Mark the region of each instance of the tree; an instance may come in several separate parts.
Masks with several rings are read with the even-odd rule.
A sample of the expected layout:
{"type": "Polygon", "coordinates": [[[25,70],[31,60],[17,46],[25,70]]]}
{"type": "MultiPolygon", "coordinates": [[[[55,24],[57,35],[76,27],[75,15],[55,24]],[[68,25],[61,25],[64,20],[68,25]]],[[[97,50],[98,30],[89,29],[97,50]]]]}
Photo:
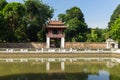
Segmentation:
{"type": "Polygon", "coordinates": [[[97,34],[97,35],[98,38],[96,42],[105,42],[106,39],[108,39],[108,29],[104,28],[106,29],[101,29],[97,27],[95,30],[97,34]]]}
{"type": "Polygon", "coordinates": [[[5,32],[4,27],[4,17],[2,13],[0,11],[0,42],[3,42],[4,37],[3,39],[4,35],[3,37],[4,34],[4,30],[5,32]]]}
{"type": "Polygon", "coordinates": [[[19,34],[16,34],[16,30],[20,29],[18,28],[20,27],[24,24],[21,23],[23,23],[23,19],[25,12],[25,8],[23,4],[22,3],[12,2],[14,3],[10,3],[6,5],[3,9],[4,19],[5,17],[5,23],[6,35],[6,39],[5,40],[9,42],[14,42],[18,41],[17,36],[19,36],[19,34]]]}
{"type": "Polygon", "coordinates": [[[106,39],[108,39],[108,30],[106,29],[95,28],[94,30],[93,28],[89,30],[91,32],[87,33],[87,42],[105,42],[106,39]]]}
{"type": "Polygon", "coordinates": [[[49,6],[45,4],[44,4],[39,0],[25,0],[24,5],[23,3],[13,2],[9,3],[5,5],[5,0],[1,0],[0,3],[1,4],[0,7],[0,42],[21,42],[38,41],[45,41],[45,32],[44,25],[45,25],[47,20],[53,16],[53,9],[49,6]],[[3,5],[5,6],[2,6],[3,5]]]}
{"type": "Polygon", "coordinates": [[[5,22],[3,13],[2,12],[3,9],[7,4],[6,0],[0,0],[0,42],[3,42],[4,40],[4,36],[3,35],[5,34],[4,30],[5,32],[4,22],[5,22]]]}
{"type": "Polygon", "coordinates": [[[44,30],[46,29],[43,29],[45,24],[49,17],[50,19],[53,15],[52,16],[53,10],[54,9],[50,8],[51,7],[47,5],[42,3],[40,0],[26,0],[25,2],[26,10],[27,14],[26,12],[27,26],[27,33],[30,40],[31,41],[45,41],[45,37],[42,37],[46,35],[42,33],[46,32],[44,30]]]}
{"type": "Polygon", "coordinates": [[[65,21],[65,23],[68,27],[65,32],[66,34],[66,40],[69,41],[86,41],[86,38],[87,26],[85,22],[83,14],[81,10],[77,7],[73,7],[69,9],[67,9],[65,14],[59,14],[58,17],[60,21],[61,19],[64,23],[65,21]]]}
{"type": "Polygon", "coordinates": [[[120,14],[119,16],[115,21],[111,27],[110,29],[110,33],[112,38],[119,41],[120,43],[120,14]]]}
{"type": "Polygon", "coordinates": [[[5,1],[7,0],[0,0],[0,10],[1,10],[7,5],[5,4],[9,4],[5,1]]]}
{"type": "Polygon", "coordinates": [[[120,13],[120,3],[114,11],[110,19],[110,21],[108,25],[109,28],[111,28],[111,27],[114,23],[117,18],[119,17],[120,13]]]}
{"type": "Polygon", "coordinates": [[[88,42],[97,42],[98,36],[98,35],[95,29],[91,29],[91,32],[88,36],[87,34],[88,40],[88,42]]]}

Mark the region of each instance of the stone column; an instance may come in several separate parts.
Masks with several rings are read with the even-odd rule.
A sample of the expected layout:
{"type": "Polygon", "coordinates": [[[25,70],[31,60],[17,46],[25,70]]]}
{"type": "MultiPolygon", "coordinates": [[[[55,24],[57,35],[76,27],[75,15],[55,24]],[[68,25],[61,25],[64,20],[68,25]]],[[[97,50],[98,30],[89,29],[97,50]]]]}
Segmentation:
{"type": "Polygon", "coordinates": [[[115,43],[115,48],[118,49],[118,42],[115,43]]]}
{"type": "Polygon", "coordinates": [[[61,62],[61,70],[64,71],[65,69],[65,63],[63,62],[61,62]]]}
{"type": "Polygon", "coordinates": [[[46,65],[46,70],[49,71],[50,69],[50,62],[47,62],[46,65]]]}
{"type": "Polygon", "coordinates": [[[46,46],[47,44],[46,48],[50,48],[50,38],[48,36],[46,39],[46,46]]]}
{"type": "Polygon", "coordinates": [[[65,40],[63,36],[61,39],[61,48],[65,48],[64,47],[65,40]]]}
{"type": "Polygon", "coordinates": [[[44,51],[44,49],[42,47],[41,50],[42,54],[44,51]]]}
{"type": "Polygon", "coordinates": [[[109,43],[108,41],[107,44],[106,48],[110,48],[109,43]]]}

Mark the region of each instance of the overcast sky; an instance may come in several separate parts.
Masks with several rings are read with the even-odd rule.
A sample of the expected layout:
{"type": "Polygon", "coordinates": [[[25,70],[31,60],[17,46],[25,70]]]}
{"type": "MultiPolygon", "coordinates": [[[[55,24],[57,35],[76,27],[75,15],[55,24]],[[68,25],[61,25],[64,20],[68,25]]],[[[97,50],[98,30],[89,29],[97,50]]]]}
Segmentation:
{"type": "MultiPolygon", "coordinates": [[[[82,11],[84,15],[85,19],[86,24],[87,22],[88,27],[92,27],[93,28],[97,27],[102,28],[106,28],[110,19],[110,15],[111,16],[113,12],[120,3],[120,0],[42,0],[43,2],[44,3],[45,3],[54,8],[55,10],[53,19],[56,18],[57,20],[57,15],[60,13],[65,13],[66,9],[68,9],[74,6],[75,6],[79,7],[82,11]]],[[[9,2],[14,2],[14,1],[18,2],[22,2],[24,0],[6,0],[9,2]]]]}

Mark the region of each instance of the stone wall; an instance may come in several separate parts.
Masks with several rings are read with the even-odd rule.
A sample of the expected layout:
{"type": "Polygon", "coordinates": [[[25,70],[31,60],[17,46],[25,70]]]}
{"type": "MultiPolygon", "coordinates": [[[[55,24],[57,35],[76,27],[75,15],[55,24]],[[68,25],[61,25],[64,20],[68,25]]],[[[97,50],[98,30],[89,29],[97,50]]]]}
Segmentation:
{"type": "Polygon", "coordinates": [[[0,48],[45,48],[46,44],[45,43],[31,42],[29,43],[0,43],[0,48]]]}
{"type": "Polygon", "coordinates": [[[72,48],[70,47],[75,48],[88,48],[95,49],[106,48],[106,43],[99,43],[93,42],[95,43],[91,42],[92,43],[84,42],[72,42],[74,43],[70,42],[66,42],[68,43],[65,43],[65,47],[68,48],[72,48]]]}
{"type": "MultiPolygon", "coordinates": [[[[0,48],[46,48],[46,43],[30,42],[32,43],[0,43],[0,48]]],[[[106,43],[94,43],[80,42],[66,42],[65,44],[65,48],[92,48],[90,49],[99,48],[106,48],[106,43]]]]}

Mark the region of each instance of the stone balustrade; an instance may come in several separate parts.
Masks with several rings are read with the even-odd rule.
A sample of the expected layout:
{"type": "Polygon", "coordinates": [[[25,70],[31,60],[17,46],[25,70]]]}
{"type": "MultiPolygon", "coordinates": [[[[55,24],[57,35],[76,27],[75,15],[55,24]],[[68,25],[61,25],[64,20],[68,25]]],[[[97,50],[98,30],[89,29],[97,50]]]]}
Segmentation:
{"type": "Polygon", "coordinates": [[[120,51],[119,49],[80,49],[68,48],[64,49],[60,48],[48,48],[50,49],[46,48],[35,49],[33,48],[0,48],[0,53],[120,53],[119,51],[120,51]]]}

